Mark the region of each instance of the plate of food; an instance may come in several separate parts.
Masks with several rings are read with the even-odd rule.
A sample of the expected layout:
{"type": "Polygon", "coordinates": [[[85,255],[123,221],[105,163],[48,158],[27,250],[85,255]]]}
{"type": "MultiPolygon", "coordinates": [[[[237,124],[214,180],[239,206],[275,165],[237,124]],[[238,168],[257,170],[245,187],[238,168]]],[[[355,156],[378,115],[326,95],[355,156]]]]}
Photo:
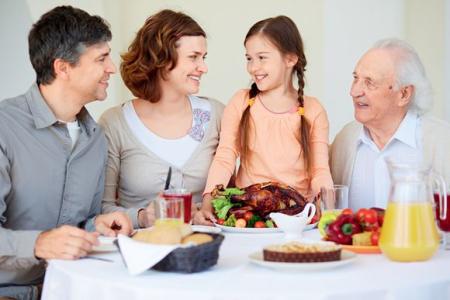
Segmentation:
{"type": "Polygon", "coordinates": [[[379,246],[370,246],[352,245],[342,245],[343,249],[345,249],[352,252],[362,254],[380,254],[381,252],[381,248],[380,250],[379,246]]]}
{"type": "Polygon", "coordinates": [[[344,249],[361,254],[377,254],[381,253],[378,243],[384,219],[384,209],[374,207],[368,209],[362,208],[355,212],[348,208],[341,211],[324,211],[318,225],[319,231],[323,239],[328,241],[332,241],[341,245],[344,249]]]}
{"type": "MultiPolygon", "coordinates": [[[[234,233],[261,233],[259,234],[268,233],[279,233],[283,231],[279,228],[277,227],[271,227],[273,228],[268,227],[258,228],[252,227],[254,228],[240,227],[235,227],[222,225],[215,223],[215,226],[225,232],[234,233]]],[[[310,230],[315,228],[317,224],[318,223],[313,223],[315,224],[307,224],[304,230],[310,230]]]]}
{"type": "Polygon", "coordinates": [[[357,255],[351,251],[343,250],[340,246],[333,243],[319,242],[311,243],[291,242],[286,244],[266,246],[262,251],[255,252],[249,255],[249,258],[252,263],[265,267],[283,271],[316,271],[339,267],[352,263],[356,260],[357,255]]]}
{"type": "MultiPolygon", "coordinates": [[[[217,185],[211,194],[213,198],[211,201],[217,221],[215,226],[226,232],[243,233],[277,233],[281,231],[270,217],[270,213],[276,212],[288,215],[296,215],[302,212],[309,201],[292,187],[274,182],[266,182],[254,184],[242,189],[236,188],[226,188],[222,185],[217,185]]],[[[307,225],[306,230],[314,228],[320,216],[320,209],[318,201],[312,202],[316,207],[316,213],[309,224],[307,225]]]]}

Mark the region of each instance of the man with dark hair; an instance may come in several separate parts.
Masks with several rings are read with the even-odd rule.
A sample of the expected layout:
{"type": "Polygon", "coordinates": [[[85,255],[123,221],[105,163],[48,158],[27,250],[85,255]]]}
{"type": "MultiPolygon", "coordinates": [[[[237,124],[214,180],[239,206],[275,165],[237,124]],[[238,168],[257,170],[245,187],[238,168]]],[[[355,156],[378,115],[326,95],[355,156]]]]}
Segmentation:
{"type": "Polygon", "coordinates": [[[76,259],[87,255],[98,242],[98,234],[113,236],[119,233],[129,234],[132,228],[131,222],[124,213],[115,213],[100,215],[107,150],[106,140],[102,131],[88,113],[84,106],[93,100],[105,100],[109,77],[117,71],[109,55],[110,29],[103,19],[69,6],[60,6],[46,13],[33,26],[29,34],[29,52],[31,61],[37,75],[37,80],[25,94],[0,102],[0,296],[19,297],[17,293],[25,291],[28,298],[32,298],[36,291],[31,286],[43,281],[45,259],[76,259]]]}

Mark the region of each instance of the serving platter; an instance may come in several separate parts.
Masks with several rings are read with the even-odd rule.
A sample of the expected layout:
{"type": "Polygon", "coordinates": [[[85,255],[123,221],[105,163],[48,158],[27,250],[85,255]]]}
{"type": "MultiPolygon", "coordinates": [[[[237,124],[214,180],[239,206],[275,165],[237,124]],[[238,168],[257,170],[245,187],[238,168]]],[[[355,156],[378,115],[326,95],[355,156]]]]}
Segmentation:
{"type": "Polygon", "coordinates": [[[249,260],[254,264],[273,269],[283,271],[316,271],[325,270],[329,269],[343,266],[351,263],[355,261],[357,257],[355,253],[346,250],[342,250],[341,256],[341,260],[337,261],[323,262],[310,262],[300,263],[278,262],[264,261],[262,251],[255,252],[249,255],[249,260]]]}
{"type": "Polygon", "coordinates": [[[381,252],[381,248],[380,250],[379,246],[366,246],[348,245],[341,245],[343,249],[345,249],[352,252],[362,254],[380,254],[381,252]]]}
{"type": "MultiPolygon", "coordinates": [[[[243,228],[226,226],[215,223],[215,226],[221,229],[222,231],[232,233],[253,233],[257,234],[274,233],[280,233],[283,231],[279,228],[275,228],[277,227],[271,228],[246,228],[248,227],[243,228]]],[[[313,223],[315,224],[307,224],[304,230],[311,230],[315,228],[317,224],[318,223],[313,223]]]]}

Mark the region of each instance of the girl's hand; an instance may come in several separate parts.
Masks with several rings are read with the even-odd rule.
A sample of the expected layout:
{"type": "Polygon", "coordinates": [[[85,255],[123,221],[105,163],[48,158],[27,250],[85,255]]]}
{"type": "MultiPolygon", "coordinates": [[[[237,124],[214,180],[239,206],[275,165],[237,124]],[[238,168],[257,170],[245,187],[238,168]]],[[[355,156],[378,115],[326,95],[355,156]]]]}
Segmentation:
{"type": "Polygon", "coordinates": [[[213,226],[216,221],[217,223],[217,221],[212,212],[210,211],[212,210],[201,209],[194,214],[193,220],[193,224],[198,225],[200,225],[213,226]]]}

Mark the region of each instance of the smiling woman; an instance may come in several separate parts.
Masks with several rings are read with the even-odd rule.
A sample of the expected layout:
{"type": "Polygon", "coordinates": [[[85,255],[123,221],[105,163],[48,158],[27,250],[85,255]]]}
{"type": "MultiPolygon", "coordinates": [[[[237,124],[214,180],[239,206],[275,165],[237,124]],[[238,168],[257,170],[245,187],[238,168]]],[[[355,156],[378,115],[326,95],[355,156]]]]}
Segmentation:
{"type": "Polygon", "coordinates": [[[148,18],[129,47],[127,52],[122,55],[121,73],[125,84],[136,98],[105,112],[99,122],[104,128],[109,144],[109,151],[103,207],[103,211],[126,211],[133,221],[136,228],[152,225],[154,216],[152,200],[163,190],[167,169],[172,168],[172,187],[177,188],[183,187],[192,192],[194,201],[198,202],[205,185],[208,170],[217,146],[223,105],[217,101],[192,95],[199,91],[201,77],[208,71],[205,61],[207,52],[206,35],[202,28],[190,17],[182,13],[167,10],[163,10],[148,18]]]}

